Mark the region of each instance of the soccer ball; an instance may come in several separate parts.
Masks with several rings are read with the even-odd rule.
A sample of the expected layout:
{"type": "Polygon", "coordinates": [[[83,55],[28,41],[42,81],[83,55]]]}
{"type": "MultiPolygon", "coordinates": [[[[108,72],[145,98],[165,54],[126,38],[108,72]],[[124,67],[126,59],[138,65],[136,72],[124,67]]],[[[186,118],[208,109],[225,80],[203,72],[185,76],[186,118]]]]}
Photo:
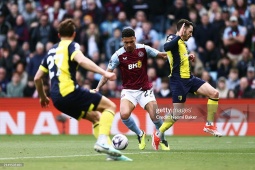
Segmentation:
{"type": "Polygon", "coordinates": [[[124,150],[128,145],[128,140],[126,136],[122,134],[119,134],[115,135],[112,139],[112,143],[114,148],[118,150],[124,150]]]}

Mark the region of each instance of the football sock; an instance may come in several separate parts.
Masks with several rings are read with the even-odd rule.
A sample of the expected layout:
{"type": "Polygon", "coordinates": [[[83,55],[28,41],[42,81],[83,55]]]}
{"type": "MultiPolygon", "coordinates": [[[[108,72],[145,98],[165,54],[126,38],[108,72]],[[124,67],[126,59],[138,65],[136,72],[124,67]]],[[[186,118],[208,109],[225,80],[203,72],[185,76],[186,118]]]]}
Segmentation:
{"type": "Polygon", "coordinates": [[[214,121],[214,116],[217,111],[218,107],[218,100],[220,99],[216,98],[209,98],[207,104],[207,124],[212,124],[214,121]]]}
{"type": "MultiPolygon", "coordinates": [[[[94,135],[96,139],[98,139],[99,133],[99,122],[97,122],[93,124],[93,135],[94,135]]],[[[111,145],[112,145],[112,142],[109,136],[108,135],[107,140],[108,144],[111,145]]]]}
{"type": "Polygon", "coordinates": [[[127,127],[138,135],[140,136],[140,134],[143,134],[142,130],[139,128],[138,127],[135,122],[133,118],[130,116],[128,119],[124,120],[122,118],[122,121],[127,127]]]}
{"type": "Polygon", "coordinates": [[[99,127],[99,135],[104,135],[109,136],[111,128],[115,113],[113,111],[106,109],[102,112],[101,118],[100,116],[99,127]]]}
{"type": "Polygon", "coordinates": [[[97,122],[93,124],[93,134],[95,137],[97,139],[99,135],[99,122],[97,122]]]}
{"type": "MultiPolygon", "coordinates": [[[[163,122],[161,119],[157,119],[159,120],[153,121],[153,122],[157,130],[160,130],[158,129],[162,126],[163,122]]],[[[161,141],[166,139],[165,138],[164,132],[161,136],[161,141]]]]}
{"type": "Polygon", "coordinates": [[[164,132],[170,128],[175,122],[176,121],[172,119],[172,116],[169,116],[168,119],[165,120],[161,127],[160,127],[158,132],[160,133],[157,135],[157,136],[161,138],[164,132]]]}

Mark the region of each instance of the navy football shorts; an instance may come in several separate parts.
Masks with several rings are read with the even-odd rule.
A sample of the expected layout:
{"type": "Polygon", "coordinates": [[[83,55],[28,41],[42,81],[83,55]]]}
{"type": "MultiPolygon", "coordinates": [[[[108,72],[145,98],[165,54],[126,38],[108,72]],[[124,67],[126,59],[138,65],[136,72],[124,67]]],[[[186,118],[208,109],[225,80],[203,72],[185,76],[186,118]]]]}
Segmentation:
{"type": "Polygon", "coordinates": [[[101,100],[102,96],[100,93],[90,92],[90,90],[79,87],[72,92],[66,96],[64,97],[55,97],[57,98],[52,97],[53,103],[56,108],[60,111],[76,119],[80,118],[84,118],[89,109],[91,109],[94,111],[96,110],[98,105],[101,100]],[[82,117],[80,117],[82,114],[82,112],[85,113],[82,117]]]}
{"type": "Polygon", "coordinates": [[[170,86],[172,94],[172,97],[173,103],[183,103],[186,101],[186,97],[188,93],[195,93],[205,82],[205,81],[201,79],[194,76],[190,77],[192,78],[183,79],[185,78],[174,77],[170,77],[170,86]]]}

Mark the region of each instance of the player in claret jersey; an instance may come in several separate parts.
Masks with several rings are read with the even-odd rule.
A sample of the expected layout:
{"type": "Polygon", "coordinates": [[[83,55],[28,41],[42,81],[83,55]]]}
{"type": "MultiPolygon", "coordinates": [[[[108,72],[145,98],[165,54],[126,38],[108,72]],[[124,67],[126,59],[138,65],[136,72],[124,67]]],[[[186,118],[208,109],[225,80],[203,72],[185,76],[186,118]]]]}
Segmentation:
{"type": "MultiPolygon", "coordinates": [[[[115,68],[119,67],[122,79],[122,83],[123,89],[121,93],[120,112],[121,118],[124,124],[131,130],[137,134],[138,138],[139,145],[139,149],[143,150],[146,146],[145,139],[145,132],[138,127],[132,117],[129,117],[136,106],[138,102],[149,114],[151,119],[155,125],[157,130],[162,124],[162,120],[156,118],[156,113],[157,103],[153,92],[152,85],[148,80],[147,71],[147,57],[160,57],[165,59],[167,58],[167,54],[154,49],[146,45],[142,44],[137,44],[134,30],[130,28],[125,28],[122,32],[122,41],[124,46],[115,52],[112,56],[107,69],[108,72],[112,72],[115,68]]],[[[161,150],[170,150],[168,143],[167,143],[163,134],[160,141],[161,150]]],[[[98,85],[95,91],[98,91],[109,79],[103,76],[98,85]]]]}

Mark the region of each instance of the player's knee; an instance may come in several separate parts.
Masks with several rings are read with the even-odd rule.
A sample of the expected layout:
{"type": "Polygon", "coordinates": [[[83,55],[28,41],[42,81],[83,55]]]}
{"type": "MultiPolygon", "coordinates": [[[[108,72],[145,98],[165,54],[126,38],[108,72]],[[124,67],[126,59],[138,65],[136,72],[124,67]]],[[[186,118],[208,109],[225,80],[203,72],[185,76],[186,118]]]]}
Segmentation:
{"type": "Polygon", "coordinates": [[[214,89],[214,90],[211,94],[210,98],[219,98],[219,91],[216,89],[214,89]]]}
{"type": "Polygon", "coordinates": [[[125,120],[129,118],[130,117],[130,113],[125,111],[121,111],[120,114],[122,120],[125,120]]]}
{"type": "Polygon", "coordinates": [[[116,104],[111,101],[110,103],[109,101],[109,104],[108,109],[113,111],[115,114],[116,110],[116,106],[117,108],[116,104]]]}

